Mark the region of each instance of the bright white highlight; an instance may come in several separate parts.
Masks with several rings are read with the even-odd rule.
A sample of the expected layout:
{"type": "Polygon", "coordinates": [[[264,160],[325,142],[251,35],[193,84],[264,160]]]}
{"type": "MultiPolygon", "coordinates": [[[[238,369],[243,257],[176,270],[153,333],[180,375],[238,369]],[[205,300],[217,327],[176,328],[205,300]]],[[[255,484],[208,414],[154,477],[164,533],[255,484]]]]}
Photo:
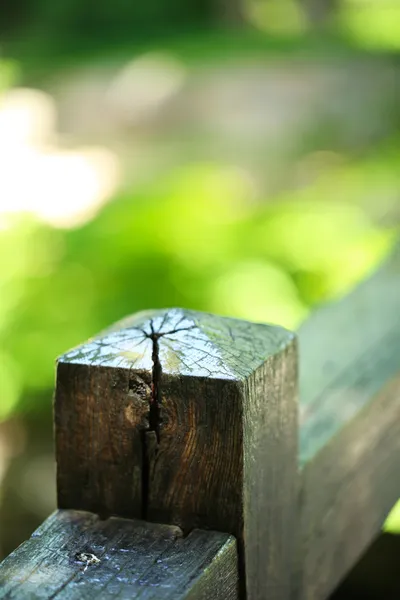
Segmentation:
{"type": "Polygon", "coordinates": [[[56,111],[54,103],[50,96],[40,91],[28,89],[14,89],[0,97],[0,225],[5,226],[7,222],[7,215],[24,212],[32,213],[40,220],[52,226],[66,228],[79,226],[91,219],[115,191],[119,180],[119,172],[117,159],[112,153],[102,148],[83,148],[67,151],[57,148],[55,127],[56,123],[56,111]]]}

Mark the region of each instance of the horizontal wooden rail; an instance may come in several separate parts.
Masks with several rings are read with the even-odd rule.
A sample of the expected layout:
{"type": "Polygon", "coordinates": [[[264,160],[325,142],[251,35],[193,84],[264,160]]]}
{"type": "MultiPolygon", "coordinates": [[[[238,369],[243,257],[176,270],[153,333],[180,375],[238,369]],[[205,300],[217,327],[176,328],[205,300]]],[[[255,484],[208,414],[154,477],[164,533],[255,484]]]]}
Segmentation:
{"type": "Polygon", "coordinates": [[[59,510],[46,520],[38,530],[3,562],[0,569],[0,599],[39,600],[47,599],[68,600],[95,600],[99,598],[179,600],[236,600],[238,596],[238,582],[236,542],[233,537],[226,534],[208,531],[194,530],[185,538],[178,527],[147,523],[142,521],[113,518],[101,521],[95,514],[70,510],[59,510]]]}
{"type": "Polygon", "coordinates": [[[299,465],[301,472],[300,508],[301,537],[299,553],[302,573],[301,583],[297,580],[298,594],[308,600],[323,600],[328,596],[379,532],[388,513],[400,496],[400,251],[397,251],[375,274],[343,299],[319,310],[299,330],[300,366],[300,434],[299,465]]]}
{"type": "Polygon", "coordinates": [[[44,581],[39,598],[92,598],[95,588],[103,597],[136,598],[236,598],[238,572],[241,598],[249,600],[325,600],[379,532],[385,517],[400,494],[400,259],[398,252],[373,276],[345,298],[316,312],[301,328],[297,336],[283,329],[177,309],[144,312],[124,321],[59,359],[55,408],[58,500],[64,511],[58,513],[0,566],[3,598],[26,597],[44,581]],[[77,567],[76,554],[80,552],[96,555],[101,562],[77,567]],[[300,350],[300,378],[297,374],[297,346],[300,350]],[[300,405],[298,401],[298,378],[300,382],[300,405]],[[169,523],[153,526],[149,521],[169,523]]]}

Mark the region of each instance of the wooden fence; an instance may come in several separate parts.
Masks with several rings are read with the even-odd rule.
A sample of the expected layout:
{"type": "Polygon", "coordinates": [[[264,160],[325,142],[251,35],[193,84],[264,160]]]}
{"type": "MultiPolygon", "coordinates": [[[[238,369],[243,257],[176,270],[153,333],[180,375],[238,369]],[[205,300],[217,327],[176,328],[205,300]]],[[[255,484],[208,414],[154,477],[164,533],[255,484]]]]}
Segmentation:
{"type": "Polygon", "coordinates": [[[249,323],[181,309],[142,312],[127,319],[59,359],[54,407],[57,469],[58,510],[0,566],[0,598],[43,599],[172,599],[325,600],[377,535],[389,511],[400,495],[400,255],[398,251],[378,272],[343,299],[316,312],[295,334],[279,327],[249,323]]]}

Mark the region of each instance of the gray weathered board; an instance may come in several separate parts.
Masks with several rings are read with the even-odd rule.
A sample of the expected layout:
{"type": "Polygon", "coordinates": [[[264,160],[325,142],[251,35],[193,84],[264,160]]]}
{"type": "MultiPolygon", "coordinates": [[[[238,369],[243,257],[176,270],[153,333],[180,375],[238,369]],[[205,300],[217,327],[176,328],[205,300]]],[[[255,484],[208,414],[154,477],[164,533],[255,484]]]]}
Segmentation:
{"type": "Polygon", "coordinates": [[[38,530],[3,562],[0,568],[0,599],[43,600],[53,598],[60,600],[93,600],[97,598],[160,600],[238,600],[237,552],[235,539],[230,535],[208,531],[194,530],[185,538],[180,528],[117,518],[101,520],[94,514],[70,510],[59,510],[46,520],[38,530]],[[79,557],[82,553],[93,554],[99,562],[89,565],[79,557]]]}
{"type": "Polygon", "coordinates": [[[297,590],[306,600],[324,600],[378,534],[388,513],[400,495],[400,248],[375,274],[343,299],[319,310],[299,329],[300,376],[300,439],[299,460],[301,472],[300,506],[301,544],[298,555],[298,569],[303,571],[301,584],[297,578],[297,590]]]}
{"type": "MultiPolygon", "coordinates": [[[[59,362],[55,408],[59,506],[97,512],[106,520],[96,521],[95,530],[118,522],[126,532],[138,522],[108,518],[110,514],[180,525],[188,542],[198,536],[211,544],[217,534],[192,528],[215,529],[237,536],[241,592],[250,600],[325,600],[377,534],[387,513],[400,495],[400,262],[398,253],[371,278],[344,299],[316,312],[299,330],[300,370],[300,426],[297,422],[297,346],[295,336],[281,328],[248,323],[177,309],[142,313],[120,323],[87,344],[64,355],[59,362]],[[297,431],[301,441],[297,451],[297,431]]],[[[217,569],[203,566],[215,563],[215,555],[232,562],[237,549],[230,537],[229,552],[214,548],[205,562],[199,555],[180,554],[180,568],[184,574],[188,564],[200,576],[170,590],[171,598],[196,597],[204,585],[209,598],[224,598],[217,569]]],[[[0,575],[7,583],[25,559],[28,571],[32,557],[24,548],[30,541],[0,566],[0,575]]],[[[95,573],[100,564],[77,574],[83,599],[93,597],[88,573],[95,573]]],[[[57,567],[58,554],[33,568],[35,579],[57,567]]],[[[158,551],[153,546],[136,554],[157,565],[158,551]]],[[[143,598],[129,583],[119,598],[143,598]]],[[[37,552],[45,552],[54,535],[49,527],[49,542],[38,537],[37,552]]],[[[29,576],[19,589],[21,599],[30,585],[29,576]]],[[[142,524],[142,531],[156,527],[169,532],[171,527],[142,524]]],[[[112,597],[110,588],[105,587],[101,597],[112,597]]],[[[229,582],[237,577],[229,566],[229,582]]],[[[159,581],[151,570],[148,581],[159,581]]]]}

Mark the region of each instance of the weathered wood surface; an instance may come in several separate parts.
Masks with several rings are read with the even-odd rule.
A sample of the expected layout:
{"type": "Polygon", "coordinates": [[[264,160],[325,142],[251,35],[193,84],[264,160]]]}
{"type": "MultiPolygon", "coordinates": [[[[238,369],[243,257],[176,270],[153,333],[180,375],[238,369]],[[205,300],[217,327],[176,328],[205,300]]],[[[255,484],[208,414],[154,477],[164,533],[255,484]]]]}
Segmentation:
{"type": "Polygon", "coordinates": [[[297,596],[310,600],[324,600],[358,559],[380,530],[386,516],[400,495],[400,256],[398,251],[377,273],[342,300],[319,310],[299,330],[300,366],[300,448],[301,492],[300,497],[301,543],[298,555],[298,572],[296,579],[297,596]]]}
{"type": "Polygon", "coordinates": [[[0,565],[0,598],[24,600],[90,600],[98,598],[117,598],[121,600],[211,600],[238,600],[238,589],[237,552],[235,539],[230,535],[208,531],[194,530],[185,538],[178,527],[146,523],[142,521],[113,518],[101,521],[95,514],[69,510],[59,510],[46,520],[38,530],[0,565]],[[90,565],[77,559],[81,553],[92,553],[100,561],[90,565]]]}
{"type": "Polygon", "coordinates": [[[105,515],[114,514],[179,525],[186,532],[195,527],[216,529],[238,537],[242,568],[246,565],[246,588],[249,599],[264,597],[284,599],[289,596],[289,578],[296,491],[297,447],[297,362],[295,336],[283,329],[177,309],[141,313],[123,321],[91,342],[66,354],[59,359],[55,405],[58,496],[60,507],[88,510],[105,515]]]}

